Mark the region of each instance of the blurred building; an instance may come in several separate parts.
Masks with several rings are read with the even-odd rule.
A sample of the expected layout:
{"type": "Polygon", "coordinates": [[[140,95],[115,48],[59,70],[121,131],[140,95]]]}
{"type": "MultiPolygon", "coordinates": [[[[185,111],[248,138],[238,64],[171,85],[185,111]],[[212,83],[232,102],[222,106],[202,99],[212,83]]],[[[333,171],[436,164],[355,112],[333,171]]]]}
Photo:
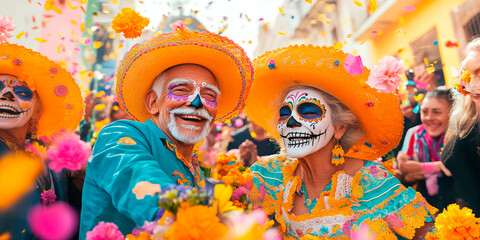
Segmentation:
{"type": "Polygon", "coordinates": [[[374,63],[385,55],[394,55],[406,60],[406,66],[414,69],[417,76],[421,75],[426,68],[434,72],[436,81],[438,85],[446,84],[451,86],[454,81],[452,76],[458,68],[463,57],[463,46],[474,36],[480,34],[480,1],[476,0],[376,0],[378,8],[372,14],[369,10],[373,1],[369,0],[359,0],[365,7],[360,7],[348,0],[340,0],[345,8],[352,12],[352,17],[354,32],[353,39],[358,42],[365,41],[369,42],[370,52],[374,63]]]}
{"type": "Polygon", "coordinates": [[[350,0],[316,0],[311,4],[298,0],[285,0],[282,9],[286,12],[278,16],[275,22],[260,27],[259,42],[254,56],[257,56],[265,51],[291,44],[297,44],[301,43],[319,45],[332,45],[338,43],[343,45],[342,50],[362,56],[365,65],[370,67],[385,55],[392,55],[406,60],[406,68],[414,68],[417,76],[425,75],[427,71],[435,73],[434,80],[439,85],[452,85],[455,73],[464,57],[463,52],[465,44],[475,36],[480,35],[480,0],[474,0],[350,0]]]}

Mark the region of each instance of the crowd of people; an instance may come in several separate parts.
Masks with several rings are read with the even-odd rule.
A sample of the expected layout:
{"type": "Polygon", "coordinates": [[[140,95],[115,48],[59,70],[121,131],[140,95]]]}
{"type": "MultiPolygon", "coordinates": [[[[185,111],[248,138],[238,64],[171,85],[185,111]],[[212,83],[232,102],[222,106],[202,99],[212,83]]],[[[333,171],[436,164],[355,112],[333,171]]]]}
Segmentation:
{"type": "Polygon", "coordinates": [[[403,71],[403,61],[392,57],[383,59],[379,62],[396,71],[383,73],[374,67],[370,70],[357,61],[356,56],[328,46],[290,46],[266,52],[251,62],[241,47],[225,37],[210,32],[192,32],[179,23],[174,32],[161,34],[132,47],[117,68],[116,97],[94,92],[83,93],[69,72],[38,53],[18,45],[6,43],[0,44],[0,155],[5,156],[26,152],[33,156],[41,156],[41,167],[28,188],[5,207],[0,206],[0,236],[9,236],[13,239],[29,239],[42,238],[31,225],[30,212],[38,205],[50,205],[60,201],[68,202],[79,214],[76,235],[71,238],[92,239],[93,229],[101,222],[114,223],[124,236],[146,222],[165,218],[157,195],[138,197],[136,189],[139,183],[148,182],[163,190],[176,185],[202,189],[214,184],[204,168],[214,169],[218,159],[225,153],[241,163],[243,173],[250,176],[248,202],[253,209],[262,208],[284,239],[347,239],[363,229],[377,239],[423,239],[436,233],[435,218],[452,204],[471,209],[476,215],[480,214],[480,142],[479,134],[480,84],[480,38],[473,39],[466,47],[466,54],[459,83],[454,89],[423,82],[424,73],[416,75],[414,70],[403,71]],[[75,157],[86,153],[87,158],[76,168],[60,169],[53,167],[57,157],[50,154],[50,149],[60,149],[55,140],[74,131],[78,134],[79,146],[89,143],[92,148],[76,150],[75,157]],[[399,84],[404,73],[406,77],[403,86],[399,84]]]}

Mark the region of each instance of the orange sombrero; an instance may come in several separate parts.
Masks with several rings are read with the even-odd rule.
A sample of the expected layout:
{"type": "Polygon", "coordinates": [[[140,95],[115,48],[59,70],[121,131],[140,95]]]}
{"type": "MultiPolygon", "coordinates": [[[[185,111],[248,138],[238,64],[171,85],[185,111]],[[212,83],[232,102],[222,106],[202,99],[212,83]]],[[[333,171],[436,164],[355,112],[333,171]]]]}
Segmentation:
{"type": "Polygon", "coordinates": [[[397,146],[402,136],[403,130],[403,117],[399,107],[399,100],[395,94],[379,92],[365,83],[369,76],[369,71],[365,66],[361,75],[350,75],[343,67],[347,54],[332,47],[299,46],[295,45],[266,52],[253,61],[255,71],[253,84],[244,111],[248,117],[268,131],[275,138],[280,139],[276,127],[271,120],[278,117],[278,110],[273,106],[279,95],[286,88],[297,85],[305,85],[314,87],[322,90],[337,98],[348,107],[357,117],[366,133],[367,138],[351,147],[346,156],[369,160],[374,160],[384,155],[397,146]],[[273,61],[275,66],[269,66],[273,61]]]}
{"type": "Polygon", "coordinates": [[[232,118],[242,111],[253,77],[253,68],[250,60],[242,48],[229,39],[214,33],[193,31],[178,28],[176,31],[160,35],[136,45],[124,56],[117,73],[117,94],[120,106],[137,121],[143,122],[151,117],[144,104],[144,95],[152,86],[154,79],[165,70],[171,67],[182,64],[197,64],[210,70],[215,77],[222,97],[218,101],[216,122],[222,122],[232,118]]]}
{"type": "Polygon", "coordinates": [[[37,125],[37,136],[49,136],[62,130],[75,130],[83,117],[84,101],[79,88],[71,74],[59,65],[39,53],[19,45],[7,43],[2,43],[0,46],[0,74],[4,74],[16,76],[20,80],[26,83],[30,89],[35,91],[40,100],[42,108],[42,112],[37,125]]]}

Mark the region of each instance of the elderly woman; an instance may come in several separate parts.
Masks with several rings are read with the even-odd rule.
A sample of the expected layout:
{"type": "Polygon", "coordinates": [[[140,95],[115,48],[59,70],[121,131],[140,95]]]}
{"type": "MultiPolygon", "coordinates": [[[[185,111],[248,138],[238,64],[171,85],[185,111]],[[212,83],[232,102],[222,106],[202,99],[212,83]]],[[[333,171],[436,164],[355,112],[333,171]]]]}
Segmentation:
{"type": "MultiPolygon", "coordinates": [[[[378,71],[371,75],[383,75],[367,80],[370,71],[363,67],[358,58],[328,47],[311,46],[291,46],[266,53],[254,60],[255,73],[250,95],[245,110],[247,116],[264,128],[283,143],[287,153],[270,156],[260,160],[251,167],[254,185],[250,201],[261,206],[277,223],[279,229],[285,239],[308,239],[312,236],[331,239],[348,239],[356,237],[363,240],[372,235],[376,239],[408,238],[422,238],[433,225],[432,216],[436,210],[427,203],[421,195],[410,188],[405,188],[392,174],[392,169],[374,161],[394,148],[402,136],[402,115],[399,108],[397,96],[389,92],[394,92],[389,77],[378,71]]],[[[399,63],[393,57],[385,62],[388,68],[396,68],[399,63]]]]}
{"type": "MultiPolygon", "coordinates": [[[[26,145],[43,136],[49,136],[62,130],[75,130],[82,118],[84,105],[80,90],[70,73],[48,58],[22,46],[2,42],[0,46],[0,156],[10,152],[26,151],[26,145]]],[[[59,179],[44,166],[44,171],[36,179],[36,184],[32,184],[32,189],[11,206],[0,210],[0,235],[8,232],[12,239],[34,239],[26,219],[33,206],[41,203],[41,194],[49,191],[54,193],[58,200],[62,199],[64,194],[59,179]]],[[[9,166],[4,164],[4,168],[9,166]]]]}

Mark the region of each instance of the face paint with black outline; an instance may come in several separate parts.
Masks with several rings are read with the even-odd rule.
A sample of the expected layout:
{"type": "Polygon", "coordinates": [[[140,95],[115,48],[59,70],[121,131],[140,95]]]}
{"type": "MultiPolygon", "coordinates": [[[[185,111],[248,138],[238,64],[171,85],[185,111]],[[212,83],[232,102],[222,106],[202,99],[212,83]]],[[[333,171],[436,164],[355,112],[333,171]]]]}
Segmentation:
{"type": "Polygon", "coordinates": [[[0,75],[0,129],[13,129],[24,126],[31,118],[34,112],[34,108],[37,100],[36,95],[27,85],[19,80],[15,77],[10,75],[0,75]]]}
{"type": "Polygon", "coordinates": [[[290,91],[285,98],[282,106],[279,110],[279,117],[277,129],[289,156],[297,158],[303,157],[315,152],[327,145],[334,133],[330,110],[329,106],[325,102],[323,96],[318,92],[308,88],[300,88],[295,90],[290,91]]]}

